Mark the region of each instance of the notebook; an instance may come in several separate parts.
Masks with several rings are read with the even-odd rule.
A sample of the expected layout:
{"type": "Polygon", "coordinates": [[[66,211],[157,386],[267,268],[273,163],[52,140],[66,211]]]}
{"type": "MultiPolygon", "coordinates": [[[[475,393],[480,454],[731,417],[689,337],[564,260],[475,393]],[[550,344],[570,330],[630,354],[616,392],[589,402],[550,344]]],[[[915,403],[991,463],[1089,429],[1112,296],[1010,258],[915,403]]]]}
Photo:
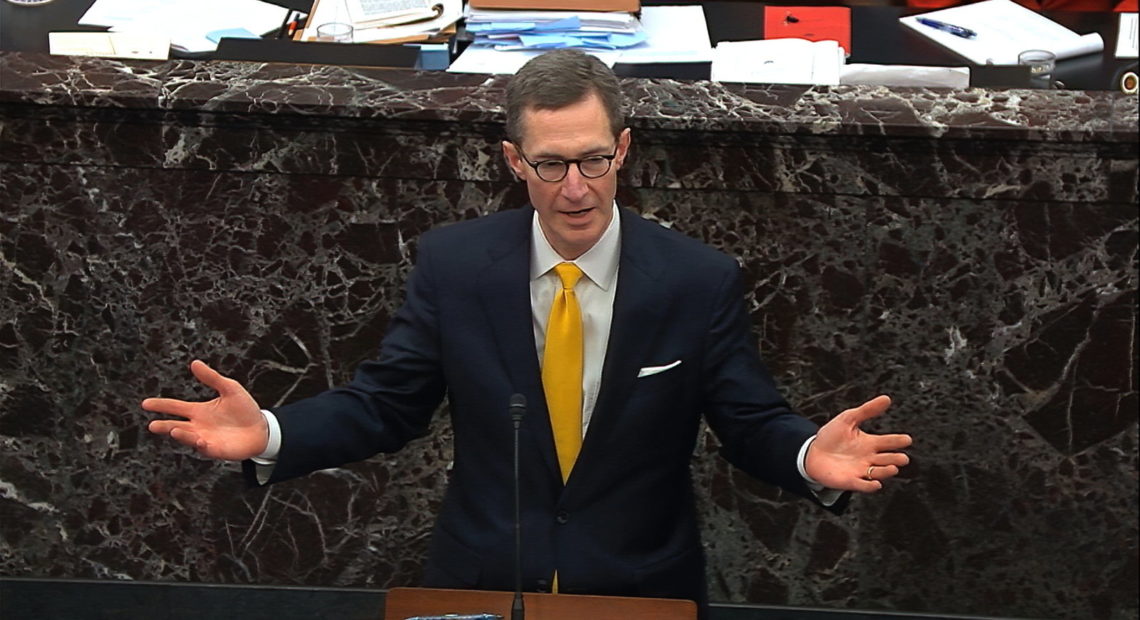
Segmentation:
{"type": "Polygon", "coordinates": [[[1016,65],[1020,52],[1031,49],[1042,49],[1052,51],[1058,59],[1062,59],[1102,51],[1105,44],[1098,33],[1081,35],[1041,15],[1010,0],[985,0],[980,2],[900,18],[900,23],[923,36],[978,65],[1016,65]],[[977,35],[972,38],[965,38],[919,23],[919,16],[973,30],[977,35]]]}

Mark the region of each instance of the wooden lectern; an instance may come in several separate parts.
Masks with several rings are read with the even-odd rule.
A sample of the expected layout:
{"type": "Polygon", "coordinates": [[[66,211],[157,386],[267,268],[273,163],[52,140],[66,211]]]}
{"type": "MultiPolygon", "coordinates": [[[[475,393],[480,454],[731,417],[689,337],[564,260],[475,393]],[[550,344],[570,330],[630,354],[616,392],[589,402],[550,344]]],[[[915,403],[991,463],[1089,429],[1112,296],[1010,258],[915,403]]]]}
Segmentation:
{"type": "MultiPolygon", "coordinates": [[[[690,600],[532,593],[523,593],[526,620],[623,620],[642,618],[658,620],[696,620],[696,604],[690,600]]],[[[389,590],[386,599],[384,620],[404,620],[411,617],[428,615],[492,613],[502,615],[504,619],[509,620],[514,594],[510,592],[415,588],[394,588],[389,590]]]]}

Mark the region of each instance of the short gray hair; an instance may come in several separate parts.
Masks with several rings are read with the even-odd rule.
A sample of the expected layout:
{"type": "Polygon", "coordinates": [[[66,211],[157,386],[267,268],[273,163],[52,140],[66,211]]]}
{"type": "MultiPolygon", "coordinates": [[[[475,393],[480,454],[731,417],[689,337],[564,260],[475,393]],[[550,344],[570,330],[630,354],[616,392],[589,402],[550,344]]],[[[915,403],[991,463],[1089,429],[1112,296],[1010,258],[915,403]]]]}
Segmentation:
{"type": "Polygon", "coordinates": [[[524,130],[521,116],[528,109],[558,109],[581,101],[591,94],[595,94],[599,97],[608,116],[611,130],[616,138],[625,127],[624,97],[618,80],[610,68],[597,58],[576,49],[566,48],[551,51],[536,57],[527,62],[510,81],[507,88],[506,119],[506,132],[508,140],[517,144],[522,142],[524,130]]]}

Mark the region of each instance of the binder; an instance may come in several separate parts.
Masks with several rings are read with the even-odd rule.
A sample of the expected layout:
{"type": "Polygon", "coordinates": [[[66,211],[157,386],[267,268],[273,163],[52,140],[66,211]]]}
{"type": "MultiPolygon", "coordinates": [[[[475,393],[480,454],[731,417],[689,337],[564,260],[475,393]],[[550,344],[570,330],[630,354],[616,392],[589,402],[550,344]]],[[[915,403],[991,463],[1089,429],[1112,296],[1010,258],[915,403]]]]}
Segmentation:
{"type": "Polygon", "coordinates": [[[851,9],[846,7],[786,6],[764,6],[764,39],[798,38],[814,41],[835,40],[847,55],[851,55],[851,9]]]}

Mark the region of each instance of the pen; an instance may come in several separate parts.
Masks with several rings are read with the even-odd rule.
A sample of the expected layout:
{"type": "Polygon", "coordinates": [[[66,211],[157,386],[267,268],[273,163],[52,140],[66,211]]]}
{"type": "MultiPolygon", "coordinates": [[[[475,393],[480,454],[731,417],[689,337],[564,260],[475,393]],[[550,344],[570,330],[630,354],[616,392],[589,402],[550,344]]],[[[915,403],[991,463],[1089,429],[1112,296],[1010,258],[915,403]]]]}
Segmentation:
{"type": "Polygon", "coordinates": [[[977,33],[970,29],[939,21],[927,18],[920,17],[916,19],[920,24],[940,30],[962,38],[972,39],[976,37],[977,33]]]}

